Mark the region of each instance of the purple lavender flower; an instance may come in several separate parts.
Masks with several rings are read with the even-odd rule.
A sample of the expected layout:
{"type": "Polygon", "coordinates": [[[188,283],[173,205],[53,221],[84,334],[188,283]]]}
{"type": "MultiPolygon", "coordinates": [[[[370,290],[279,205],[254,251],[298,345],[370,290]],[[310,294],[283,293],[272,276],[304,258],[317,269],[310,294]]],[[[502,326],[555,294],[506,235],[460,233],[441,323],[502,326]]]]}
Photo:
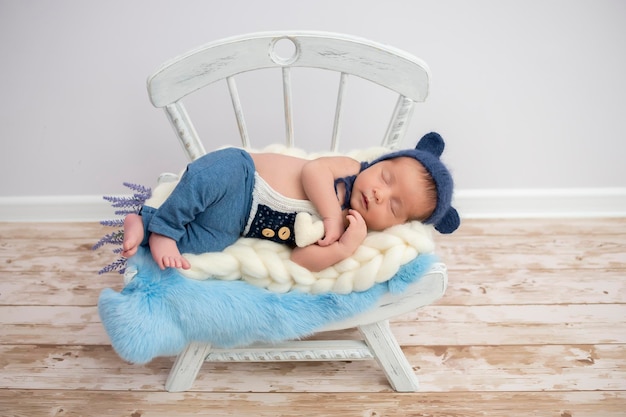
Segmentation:
{"type": "MultiPolygon", "coordinates": [[[[122,209],[115,211],[115,215],[124,217],[129,214],[138,213],[146,200],[150,198],[152,193],[150,188],[124,181],[123,185],[135,193],[130,196],[104,196],[103,199],[110,202],[112,207],[122,209]]],[[[104,220],[99,223],[105,226],[117,227],[117,230],[102,237],[92,248],[94,250],[108,244],[116,246],[112,251],[117,254],[121,253],[124,234],[123,229],[124,218],[119,219],[104,220]]],[[[127,258],[121,257],[115,261],[107,265],[97,273],[100,274],[116,271],[122,275],[126,268],[126,264],[127,258]]]]}

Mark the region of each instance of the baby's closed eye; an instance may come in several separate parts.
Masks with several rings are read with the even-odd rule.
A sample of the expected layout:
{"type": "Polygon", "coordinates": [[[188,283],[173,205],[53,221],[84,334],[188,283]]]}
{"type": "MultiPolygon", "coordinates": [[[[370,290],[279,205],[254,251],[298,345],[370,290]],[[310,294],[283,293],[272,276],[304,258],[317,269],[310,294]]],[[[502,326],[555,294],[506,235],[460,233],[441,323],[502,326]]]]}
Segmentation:
{"type": "Polygon", "coordinates": [[[384,183],[389,184],[390,184],[392,180],[392,176],[391,174],[388,170],[384,169],[382,169],[381,172],[381,176],[384,183]]]}

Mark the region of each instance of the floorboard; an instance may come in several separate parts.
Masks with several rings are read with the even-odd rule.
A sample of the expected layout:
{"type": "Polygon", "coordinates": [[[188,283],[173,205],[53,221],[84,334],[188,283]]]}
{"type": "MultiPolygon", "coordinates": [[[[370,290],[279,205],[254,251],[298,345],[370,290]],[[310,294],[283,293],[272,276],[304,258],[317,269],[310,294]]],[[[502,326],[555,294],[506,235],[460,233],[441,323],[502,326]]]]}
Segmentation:
{"type": "MultiPolygon", "coordinates": [[[[445,296],[433,305],[391,320],[391,327],[420,380],[420,392],[401,394],[391,390],[381,369],[374,361],[288,363],[205,363],[190,392],[166,393],[163,386],[174,358],[158,358],[145,365],[132,365],[121,360],[111,347],[98,316],[96,302],[103,288],[123,288],[119,274],[97,275],[98,270],[118,257],[106,247],[93,252],[93,243],[113,229],[94,223],[0,223],[0,416],[119,416],[140,417],[163,416],[372,416],[472,417],[477,416],[626,417],[626,219],[609,219],[494,219],[466,220],[457,232],[448,236],[436,235],[437,253],[449,268],[449,285],[445,296]]],[[[314,339],[359,338],[355,329],[315,335],[314,339]]]]}

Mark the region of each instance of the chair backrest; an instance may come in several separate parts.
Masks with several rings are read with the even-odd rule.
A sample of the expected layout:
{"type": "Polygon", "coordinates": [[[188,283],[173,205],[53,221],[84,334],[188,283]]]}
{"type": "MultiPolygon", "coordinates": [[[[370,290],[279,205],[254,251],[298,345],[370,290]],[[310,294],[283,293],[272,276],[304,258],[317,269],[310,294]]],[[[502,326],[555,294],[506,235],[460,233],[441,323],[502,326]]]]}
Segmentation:
{"type": "Polygon", "coordinates": [[[307,67],[334,71],[338,73],[338,91],[331,142],[331,150],[338,150],[346,86],[349,76],[356,76],[388,88],[399,95],[381,145],[390,148],[395,148],[403,138],[412,115],[414,103],[424,101],[428,95],[429,71],[425,63],[413,56],[398,49],[363,39],[341,34],[305,31],[255,33],[212,42],[168,62],[159,68],[148,80],[148,90],[151,102],[157,107],[163,107],[188,157],[193,160],[207,153],[182,103],[182,99],[189,94],[217,81],[225,80],[228,86],[243,147],[250,147],[250,140],[235,80],[236,75],[259,69],[276,68],[282,71],[286,143],[289,147],[294,145],[291,67],[307,67]]]}

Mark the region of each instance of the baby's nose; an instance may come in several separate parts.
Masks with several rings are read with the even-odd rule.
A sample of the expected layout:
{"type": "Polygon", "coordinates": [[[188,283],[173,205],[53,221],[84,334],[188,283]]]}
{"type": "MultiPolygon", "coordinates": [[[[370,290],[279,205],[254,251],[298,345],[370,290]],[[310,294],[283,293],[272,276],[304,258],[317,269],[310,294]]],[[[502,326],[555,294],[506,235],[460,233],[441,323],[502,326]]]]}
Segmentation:
{"type": "Polygon", "coordinates": [[[382,188],[378,188],[374,190],[374,196],[376,200],[377,203],[383,202],[386,197],[386,191],[382,188]]]}

